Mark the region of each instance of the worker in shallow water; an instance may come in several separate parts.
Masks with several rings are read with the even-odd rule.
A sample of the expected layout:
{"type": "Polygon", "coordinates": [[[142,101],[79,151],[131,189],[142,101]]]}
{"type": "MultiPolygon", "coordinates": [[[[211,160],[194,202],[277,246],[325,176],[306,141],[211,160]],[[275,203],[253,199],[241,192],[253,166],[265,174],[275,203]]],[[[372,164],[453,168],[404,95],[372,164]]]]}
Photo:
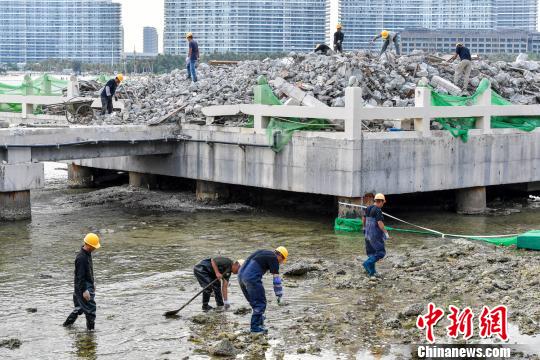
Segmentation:
{"type": "Polygon", "coordinates": [[[241,259],[234,261],[226,257],[220,256],[209,258],[200,261],[194,268],[194,274],[198,281],[201,287],[205,288],[202,299],[202,310],[206,312],[214,308],[208,304],[213,291],[218,310],[224,309],[227,310],[230,306],[230,302],[228,299],[228,288],[231,274],[237,274],[242,266],[244,260],[241,259]],[[219,279],[219,281],[214,280],[219,279]]]}
{"type": "Polygon", "coordinates": [[[362,220],[364,229],[366,253],[368,257],[366,261],[364,261],[363,266],[369,277],[377,275],[375,265],[377,262],[386,256],[385,245],[385,241],[389,239],[389,235],[384,224],[384,217],[382,212],[382,208],[386,202],[384,194],[378,193],[374,199],[374,204],[366,208],[362,220]]]}
{"type": "Polygon", "coordinates": [[[84,239],[84,243],[75,260],[74,283],[74,287],[73,298],[74,308],[63,324],[64,327],[69,327],[75,323],[79,315],[85,314],[87,330],[94,330],[96,315],[95,289],[92,256],[92,252],[101,247],[99,237],[93,233],[88,233],[84,239]]]}
{"type": "Polygon", "coordinates": [[[273,276],[273,285],[278,304],[280,304],[283,294],[282,281],[279,272],[279,266],[287,261],[288,255],[288,251],[285,247],[281,246],[273,251],[269,250],[259,250],[255,252],[246,259],[242,267],[238,276],[240,286],[245,297],[252,308],[252,312],[250,330],[252,334],[264,334],[268,332],[264,325],[264,315],[267,303],[265,294],[265,290],[262,283],[262,278],[265,273],[269,271],[273,276]]]}

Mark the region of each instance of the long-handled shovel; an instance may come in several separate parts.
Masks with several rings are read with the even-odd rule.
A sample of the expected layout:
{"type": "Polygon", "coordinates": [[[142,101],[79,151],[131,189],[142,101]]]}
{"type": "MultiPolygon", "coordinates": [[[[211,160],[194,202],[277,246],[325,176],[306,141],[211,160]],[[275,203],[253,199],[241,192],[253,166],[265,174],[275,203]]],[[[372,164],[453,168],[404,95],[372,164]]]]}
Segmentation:
{"type": "Polygon", "coordinates": [[[168,317],[174,316],[188,305],[196,298],[202,293],[209,288],[217,281],[220,279],[216,278],[208,285],[195,295],[186,303],[183,306],[176,310],[170,311],[164,313],[163,316],[168,317]]]}

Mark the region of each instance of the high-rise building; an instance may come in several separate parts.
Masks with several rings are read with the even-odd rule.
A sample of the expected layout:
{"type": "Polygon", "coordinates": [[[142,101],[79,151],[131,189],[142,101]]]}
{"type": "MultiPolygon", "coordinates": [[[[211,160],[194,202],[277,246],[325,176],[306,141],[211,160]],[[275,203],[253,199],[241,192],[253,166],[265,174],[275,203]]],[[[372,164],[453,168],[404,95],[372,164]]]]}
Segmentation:
{"type": "MultiPolygon", "coordinates": [[[[402,31],[407,29],[454,30],[466,30],[468,35],[470,30],[494,30],[506,28],[535,31],[537,26],[537,0],[449,0],[445,1],[433,0],[328,0],[327,11],[327,25],[339,22],[343,23],[346,39],[343,47],[347,50],[371,47],[370,40],[383,29],[402,31]]],[[[334,29],[327,29],[327,40],[330,32],[334,29]]]]}
{"type": "Polygon", "coordinates": [[[144,27],[143,32],[143,52],[146,54],[157,54],[158,52],[158,33],[155,27],[144,27]]]}
{"type": "Polygon", "coordinates": [[[169,54],[185,54],[187,50],[186,42],[184,37],[186,32],[192,32],[199,45],[201,53],[224,52],[236,52],[243,53],[266,52],[308,51],[313,49],[315,44],[324,42],[326,15],[326,0],[230,0],[165,0],[164,53],[169,54]]]}
{"type": "Polygon", "coordinates": [[[121,57],[122,41],[121,5],[108,0],[0,0],[0,62],[7,63],[22,63],[52,59],[68,59],[91,63],[118,63],[121,57]]]}
{"type": "Polygon", "coordinates": [[[538,9],[538,0],[496,0],[497,10],[497,21],[496,25],[498,29],[509,28],[526,30],[531,31],[537,31],[538,9]]]}

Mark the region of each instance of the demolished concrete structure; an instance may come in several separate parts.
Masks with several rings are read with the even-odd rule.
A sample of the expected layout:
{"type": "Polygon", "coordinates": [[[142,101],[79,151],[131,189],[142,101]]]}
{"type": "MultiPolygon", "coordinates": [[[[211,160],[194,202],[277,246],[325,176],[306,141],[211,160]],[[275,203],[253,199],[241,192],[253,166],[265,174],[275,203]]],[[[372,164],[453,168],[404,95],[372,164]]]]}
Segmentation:
{"type": "MultiPolygon", "coordinates": [[[[185,70],[178,70],[159,76],[131,78],[125,86],[133,96],[126,100],[126,109],[120,116],[100,118],[93,122],[98,124],[104,122],[116,124],[134,123],[139,124],[154,122],[182,106],[186,106],[167,121],[200,121],[205,119],[201,110],[204,106],[249,103],[253,102],[253,87],[260,75],[266,76],[277,95],[280,85],[280,78],[306,92],[304,99],[310,99],[312,104],[320,104],[328,106],[344,106],[344,89],[351,84],[363,87],[363,96],[366,106],[414,106],[414,90],[419,81],[435,84],[436,90],[442,93],[448,93],[447,89],[432,81],[436,76],[448,81],[454,76],[453,66],[443,61],[444,59],[418,51],[398,58],[394,65],[366,50],[337,55],[325,56],[314,54],[290,53],[288,57],[279,59],[266,59],[262,61],[243,61],[235,65],[221,66],[199,65],[198,72],[200,76],[199,82],[193,84],[187,79],[185,70]]],[[[469,90],[473,92],[483,78],[490,80],[494,91],[516,104],[540,104],[540,64],[522,57],[515,62],[479,60],[474,61],[469,90]]]]}

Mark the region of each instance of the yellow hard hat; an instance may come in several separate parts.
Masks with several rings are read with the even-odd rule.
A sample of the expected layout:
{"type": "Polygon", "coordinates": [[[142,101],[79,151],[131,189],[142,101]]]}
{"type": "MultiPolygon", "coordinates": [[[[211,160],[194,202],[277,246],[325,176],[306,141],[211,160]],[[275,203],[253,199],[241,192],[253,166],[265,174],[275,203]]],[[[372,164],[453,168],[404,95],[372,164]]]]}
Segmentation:
{"type": "Polygon", "coordinates": [[[88,233],[85,237],[84,239],[84,243],[94,248],[94,249],[98,249],[101,247],[99,238],[96,234],[92,233],[88,233]]]}
{"type": "Polygon", "coordinates": [[[240,266],[241,267],[242,267],[245,261],[244,259],[239,259],[236,261],[240,266]]]}
{"type": "Polygon", "coordinates": [[[191,32],[187,32],[186,34],[186,38],[188,38],[193,37],[193,33],[191,32]]]}
{"type": "Polygon", "coordinates": [[[123,74],[117,74],[116,78],[121,82],[125,79],[124,78],[123,74]]]}
{"type": "Polygon", "coordinates": [[[390,33],[386,30],[383,30],[380,35],[381,35],[383,39],[384,39],[388,38],[389,34],[390,33]]]}
{"type": "Polygon", "coordinates": [[[385,197],[384,194],[380,193],[379,193],[377,194],[376,194],[374,199],[376,200],[380,200],[385,201],[385,197]]]}
{"type": "Polygon", "coordinates": [[[279,247],[275,249],[275,251],[281,254],[284,260],[284,263],[288,262],[287,261],[288,255],[288,251],[285,247],[281,246],[279,246],[279,247]]]}
{"type": "Polygon", "coordinates": [[[459,42],[456,44],[456,47],[462,47],[463,45],[463,43],[459,42]]]}
{"type": "Polygon", "coordinates": [[[337,29],[341,29],[342,28],[342,24],[338,23],[336,27],[337,29]]]}

